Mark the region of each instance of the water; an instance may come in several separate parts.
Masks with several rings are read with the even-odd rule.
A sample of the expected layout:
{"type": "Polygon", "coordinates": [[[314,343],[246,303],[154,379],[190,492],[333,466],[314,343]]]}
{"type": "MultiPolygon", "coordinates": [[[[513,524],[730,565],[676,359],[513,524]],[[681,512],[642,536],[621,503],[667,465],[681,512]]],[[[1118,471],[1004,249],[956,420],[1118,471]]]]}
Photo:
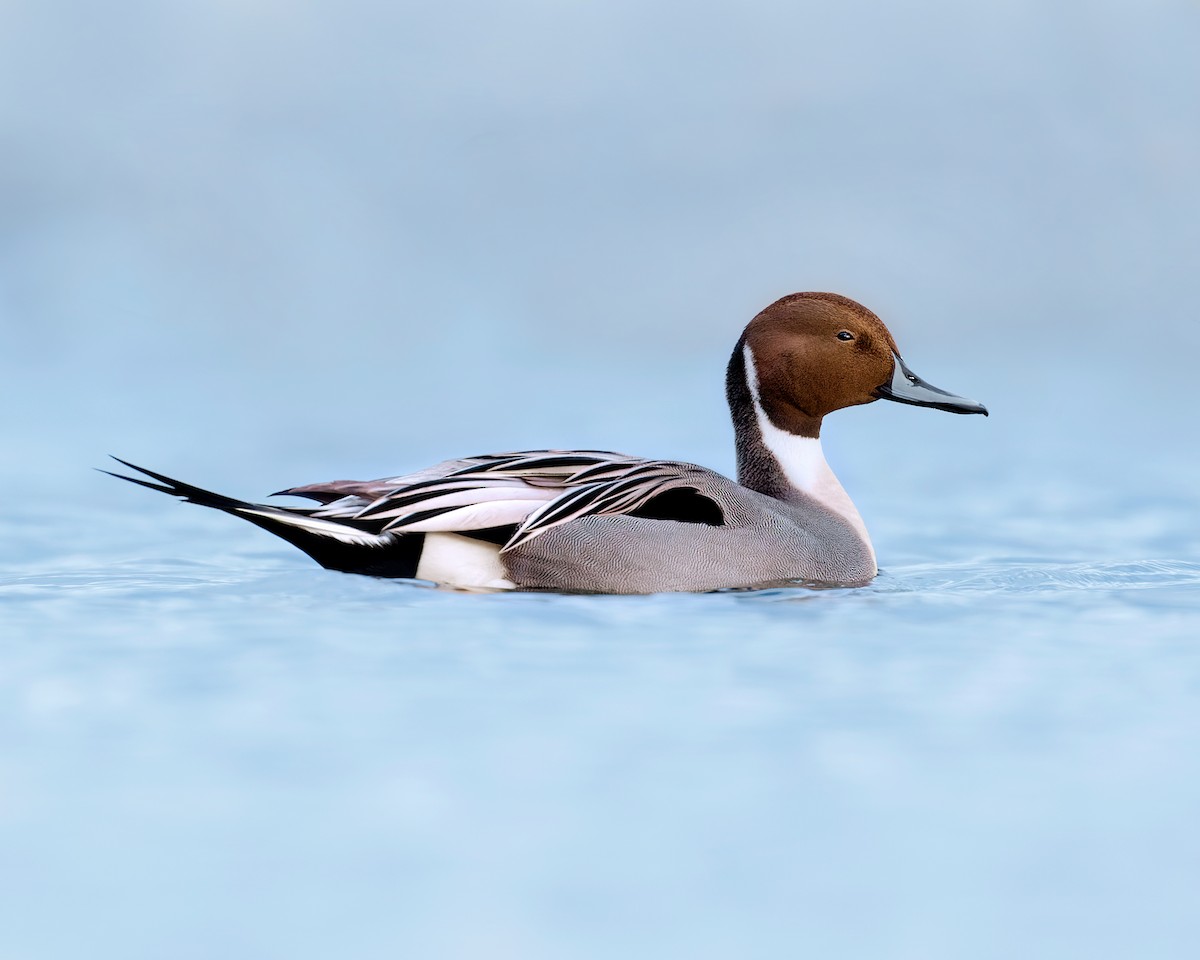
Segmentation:
{"type": "Polygon", "coordinates": [[[1195,425],[1198,74],[1194,4],[945,6],[932,0],[898,16],[857,4],[676,11],[668,4],[420,10],[353,2],[348,13],[255,4],[108,9],[99,22],[67,3],[9,4],[0,11],[0,203],[0,387],[6,454],[0,467],[0,958],[427,957],[1190,958],[1200,935],[1200,507],[1195,425]],[[109,452],[239,497],[326,478],[380,476],[483,450],[575,444],[733,467],[721,392],[723,364],[742,324],[772,297],[798,288],[832,288],[860,298],[887,319],[916,373],[990,406],[988,421],[880,403],[829,418],[825,452],[864,514],[884,570],[868,588],[628,597],[471,595],[330,573],[253,527],[93,473],[109,452]]]}
{"type": "Polygon", "coordinates": [[[1196,932],[1198,774],[1200,561],[1156,560],[1085,562],[1013,557],[889,566],[872,586],[852,591],[791,589],[654,598],[467,595],[325,572],[211,516],[212,531],[196,536],[204,514],[162,501],[154,529],[115,534],[120,518],[100,518],[92,547],[144,537],[140,555],[103,562],[57,556],[0,577],[7,639],[3,677],[4,898],[12,956],[71,956],[83,931],[123,956],[373,956],[746,955],[802,941],[821,954],[905,956],[1185,956],[1196,932]]]}

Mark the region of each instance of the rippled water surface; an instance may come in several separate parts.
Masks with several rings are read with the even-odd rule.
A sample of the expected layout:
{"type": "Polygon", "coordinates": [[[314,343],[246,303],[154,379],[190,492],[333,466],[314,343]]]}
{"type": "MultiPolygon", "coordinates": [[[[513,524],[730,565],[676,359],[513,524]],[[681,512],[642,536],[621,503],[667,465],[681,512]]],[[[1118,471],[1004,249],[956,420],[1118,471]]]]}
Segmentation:
{"type": "MultiPolygon", "coordinates": [[[[640,597],[465,594],[325,572],[219,517],[162,501],[131,503],[161,525],[133,557],[55,556],[0,574],[0,608],[6,624],[2,690],[6,937],[35,955],[71,955],[85,930],[129,956],[322,956],[741,956],[792,948],[855,956],[1185,956],[1195,936],[1200,794],[1200,562],[1161,560],[1082,562],[1018,557],[889,566],[869,588],[640,597]]],[[[83,517],[44,531],[65,538],[83,517]]]]}
{"type": "Polygon", "coordinates": [[[812,3],[394,4],[105,4],[15,0],[0,10],[0,960],[819,958],[838,960],[1191,960],[1200,944],[1200,462],[1197,430],[1200,18],[1193,3],[812,3]],[[745,321],[775,297],[798,289],[836,289],[879,311],[920,376],[990,406],[989,420],[879,403],[830,416],[824,450],[863,514],[884,570],[871,586],[633,597],[467,594],[326,572],[254,527],[94,473],[109,452],[237,497],[320,480],[394,475],[450,456],[547,446],[615,449],[733,469],[723,367],[745,321]]]}

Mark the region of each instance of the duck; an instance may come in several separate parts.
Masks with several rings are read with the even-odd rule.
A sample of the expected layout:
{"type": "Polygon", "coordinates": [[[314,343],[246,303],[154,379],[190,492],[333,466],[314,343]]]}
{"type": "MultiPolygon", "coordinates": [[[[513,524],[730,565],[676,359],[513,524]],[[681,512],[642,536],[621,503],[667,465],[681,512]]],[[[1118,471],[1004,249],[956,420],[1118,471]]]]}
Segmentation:
{"type": "Polygon", "coordinates": [[[114,457],[137,476],[107,471],[112,476],[242,518],[294,545],[326,569],[383,578],[409,578],[467,591],[530,590],[601,594],[703,592],[791,583],[861,587],[878,575],[877,557],[861,515],[824,458],[820,439],[824,418],[837,410],[884,400],[960,414],[989,414],[983,405],[932,386],[909,369],[891,333],[879,317],[854,300],[834,293],[802,292],[777,299],[751,319],[735,345],[726,370],[726,392],[735,435],[736,481],[697,464],[596,450],[543,449],[481,455],[449,460],[416,472],[370,481],[338,480],[292,487],[271,495],[304,498],[316,506],[281,506],[240,500],[194,486],[114,457]]]}

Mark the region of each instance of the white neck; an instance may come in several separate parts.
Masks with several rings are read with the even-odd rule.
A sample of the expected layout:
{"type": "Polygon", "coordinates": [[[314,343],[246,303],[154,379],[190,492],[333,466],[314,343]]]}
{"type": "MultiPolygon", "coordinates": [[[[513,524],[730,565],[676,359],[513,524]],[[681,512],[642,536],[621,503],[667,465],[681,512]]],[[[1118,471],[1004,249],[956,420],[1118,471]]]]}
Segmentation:
{"type": "Polygon", "coordinates": [[[787,482],[794,488],[812,498],[847,521],[861,537],[874,559],[875,554],[864,523],[857,509],[826,461],[819,438],[802,437],[780,429],[771,422],[760,401],[757,372],[751,348],[747,343],[743,350],[747,382],[763,443],[778,463],[787,482]]]}

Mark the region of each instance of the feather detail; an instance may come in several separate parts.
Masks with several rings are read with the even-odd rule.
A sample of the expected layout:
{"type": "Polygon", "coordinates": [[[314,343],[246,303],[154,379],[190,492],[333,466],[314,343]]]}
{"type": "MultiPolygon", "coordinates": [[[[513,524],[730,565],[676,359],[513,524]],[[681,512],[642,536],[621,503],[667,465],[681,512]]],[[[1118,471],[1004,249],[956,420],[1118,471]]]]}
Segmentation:
{"type": "Polygon", "coordinates": [[[455,532],[469,530],[481,530],[512,525],[522,522],[537,505],[538,501],[524,500],[508,500],[472,504],[450,510],[424,511],[398,518],[384,527],[384,532],[455,532]]]}
{"type": "Polygon", "coordinates": [[[589,516],[611,516],[628,515],[658,495],[672,489],[686,488],[696,489],[686,478],[686,473],[696,469],[688,465],[658,461],[654,465],[655,469],[619,484],[592,483],[581,487],[552,501],[528,517],[504,546],[502,552],[516,548],[552,528],[589,516]],[[672,466],[679,472],[669,471],[672,466]]]}
{"type": "Polygon", "coordinates": [[[292,489],[321,499],[336,493],[343,497],[311,512],[315,518],[350,519],[364,523],[383,523],[382,532],[448,532],[513,527],[515,531],[501,549],[508,551],[555,527],[589,516],[612,516],[633,513],[661,493],[680,488],[698,489],[690,477],[698,470],[693,465],[671,461],[649,460],[606,451],[541,450],[505,453],[450,461],[412,475],[362,483],[343,482],[292,489]]]}
{"type": "MultiPolygon", "coordinates": [[[[693,475],[700,469],[685,463],[640,458],[608,451],[578,450],[533,450],[471,457],[445,462],[411,474],[371,481],[336,481],[290,488],[282,493],[316,499],[320,505],[310,510],[253,505],[255,514],[345,542],[366,545],[383,545],[405,533],[437,533],[512,528],[513,532],[500,550],[512,550],[550,529],[589,516],[619,516],[635,512],[661,493],[680,488],[698,489],[693,475]]],[[[237,504],[236,510],[247,513],[246,505],[237,504]]]]}
{"type": "Polygon", "coordinates": [[[413,508],[430,509],[439,504],[447,506],[464,504],[486,499],[549,499],[555,494],[535,489],[519,479],[507,479],[480,481],[459,481],[448,479],[443,481],[427,481],[382,497],[364,506],[360,505],[354,516],[360,519],[395,516],[413,508]],[[441,503],[446,497],[454,498],[452,502],[441,503]]]}
{"type": "Polygon", "coordinates": [[[257,506],[253,508],[242,507],[235,510],[239,514],[266,518],[322,536],[329,537],[344,543],[362,546],[382,547],[391,543],[394,538],[386,532],[380,533],[357,529],[338,522],[321,519],[314,516],[267,506],[257,506]]]}
{"type": "Polygon", "coordinates": [[[495,501],[528,501],[530,512],[540,503],[553,499],[557,495],[553,490],[517,485],[506,484],[502,486],[462,488],[446,492],[436,491],[425,491],[416,497],[399,496],[388,499],[360,513],[360,517],[370,516],[375,519],[398,518],[420,511],[437,511],[495,501]]]}

